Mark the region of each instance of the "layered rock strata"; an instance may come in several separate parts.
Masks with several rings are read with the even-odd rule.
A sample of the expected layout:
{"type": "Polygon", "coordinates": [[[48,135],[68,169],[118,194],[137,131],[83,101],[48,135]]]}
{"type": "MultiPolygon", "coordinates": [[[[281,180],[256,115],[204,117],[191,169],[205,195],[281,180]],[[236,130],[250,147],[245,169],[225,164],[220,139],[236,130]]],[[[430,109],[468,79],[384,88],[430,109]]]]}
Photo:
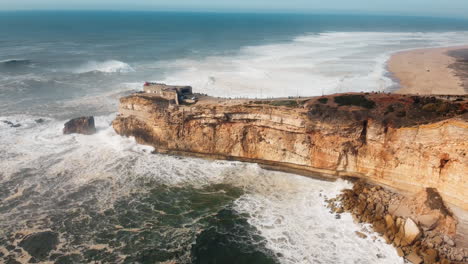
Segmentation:
{"type": "Polygon", "coordinates": [[[427,97],[379,94],[347,94],[313,98],[265,100],[228,100],[212,98],[200,98],[199,102],[189,105],[175,105],[163,99],[147,94],[135,94],[120,99],[120,114],[112,124],[117,133],[127,136],[134,136],[139,143],[153,146],[157,152],[181,154],[222,159],[228,159],[255,162],[279,169],[289,169],[299,173],[319,174],[330,177],[353,176],[403,191],[414,193],[427,188],[436,188],[445,201],[468,211],[467,173],[468,169],[468,131],[467,112],[468,104],[466,98],[453,101],[427,97]]]}

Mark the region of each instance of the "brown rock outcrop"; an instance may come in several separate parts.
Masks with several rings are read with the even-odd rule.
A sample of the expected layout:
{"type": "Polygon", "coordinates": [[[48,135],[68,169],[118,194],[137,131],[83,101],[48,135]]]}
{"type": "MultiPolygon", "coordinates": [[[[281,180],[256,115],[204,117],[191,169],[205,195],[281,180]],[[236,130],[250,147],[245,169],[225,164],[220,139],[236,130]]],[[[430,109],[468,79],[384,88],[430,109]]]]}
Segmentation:
{"type": "MultiPolygon", "coordinates": [[[[468,253],[463,245],[456,245],[452,239],[455,235],[457,231],[454,223],[457,221],[448,209],[433,209],[426,205],[434,202],[434,195],[433,191],[428,189],[423,192],[431,194],[425,196],[422,192],[407,196],[402,195],[383,188],[379,186],[374,186],[363,181],[359,181],[354,184],[352,189],[343,191],[338,197],[326,200],[332,213],[341,214],[343,211],[352,213],[353,217],[356,222],[362,222],[371,223],[375,232],[380,233],[388,244],[393,244],[397,249],[397,253],[412,263],[440,263],[444,261],[451,261],[455,263],[463,261],[468,261],[468,253]],[[432,229],[428,229],[413,221],[414,216],[419,214],[420,211],[426,212],[430,212],[439,219],[432,229]],[[391,213],[389,204],[396,205],[407,205],[408,203],[412,204],[406,216],[398,216],[391,213]],[[423,200],[419,197],[425,197],[423,200]],[[381,211],[377,208],[383,208],[381,211]]],[[[366,234],[360,235],[358,231],[356,234],[362,237],[366,234]]]]}
{"type": "Polygon", "coordinates": [[[90,135],[95,133],[96,131],[94,120],[94,117],[90,116],[88,117],[83,117],[75,118],[70,120],[64,124],[63,133],[66,134],[78,133],[79,134],[90,135]]]}
{"type": "Polygon", "coordinates": [[[112,124],[117,133],[127,136],[134,136],[139,143],[151,145],[159,152],[255,162],[279,169],[288,169],[298,173],[320,174],[332,177],[350,176],[364,178],[377,183],[413,193],[423,190],[427,187],[435,188],[445,200],[468,211],[467,173],[468,169],[468,120],[467,115],[468,103],[466,99],[444,100],[435,97],[377,94],[348,94],[314,98],[266,100],[229,100],[213,98],[202,98],[194,105],[173,105],[169,101],[146,94],[135,94],[121,99],[119,108],[120,114],[112,124]]]}

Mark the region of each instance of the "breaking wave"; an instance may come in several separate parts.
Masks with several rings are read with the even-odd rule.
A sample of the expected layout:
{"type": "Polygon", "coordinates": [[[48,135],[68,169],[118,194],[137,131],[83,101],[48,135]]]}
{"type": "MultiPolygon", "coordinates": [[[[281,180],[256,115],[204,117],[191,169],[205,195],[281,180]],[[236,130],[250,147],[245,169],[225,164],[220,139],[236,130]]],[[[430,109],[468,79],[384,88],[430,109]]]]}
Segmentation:
{"type": "Polygon", "coordinates": [[[291,41],[287,42],[264,45],[243,47],[235,56],[212,56],[201,59],[182,59],[174,61],[161,62],[168,67],[179,69],[159,81],[177,84],[189,84],[193,86],[195,91],[217,96],[232,97],[259,97],[315,96],[326,94],[345,92],[358,92],[381,91],[394,88],[398,84],[390,78],[386,68],[386,63],[391,54],[401,50],[430,47],[461,45],[468,43],[468,35],[464,32],[423,33],[417,32],[330,32],[317,34],[309,34],[297,37],[291,41]]]}
{"type": "Polygon", "coordinates": [[[92,72],[111,73],[125,73],[134,72],[135,70],[128,64],[124,62],[116,60],[110,60],[101,62],[95,61],[91,61],[79,67],[73,72],[78,73],[88,73],[92,72]]]}

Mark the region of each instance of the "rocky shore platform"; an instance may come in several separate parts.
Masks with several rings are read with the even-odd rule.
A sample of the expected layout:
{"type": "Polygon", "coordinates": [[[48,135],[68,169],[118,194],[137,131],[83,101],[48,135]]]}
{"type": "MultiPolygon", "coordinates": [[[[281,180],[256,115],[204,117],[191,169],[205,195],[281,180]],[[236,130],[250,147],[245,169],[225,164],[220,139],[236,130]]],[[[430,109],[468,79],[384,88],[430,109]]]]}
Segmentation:
{"type": "MultiPolygon", "coordinates": [[[[462,237],[457,237],[457,221],[450,209],[445,204],[436,189],[428,188],[415,194],[406,196],[381,187],[381,186],[369,184],[361,180],[355,183],[352,189],[345,190],[338,197],[326,200],[332,212],[338,215],[349,211],[357,223],[372,223],[373,230],[383,236],[386,242],[395,246],[399,255],[412,263],[418,264],[423,263],[427,264],[440,263],[466,263],[468,259],[468,251],[462,237]]],[[[366,232],[356,232],[359,237],[367,238],[366,232]]]]}

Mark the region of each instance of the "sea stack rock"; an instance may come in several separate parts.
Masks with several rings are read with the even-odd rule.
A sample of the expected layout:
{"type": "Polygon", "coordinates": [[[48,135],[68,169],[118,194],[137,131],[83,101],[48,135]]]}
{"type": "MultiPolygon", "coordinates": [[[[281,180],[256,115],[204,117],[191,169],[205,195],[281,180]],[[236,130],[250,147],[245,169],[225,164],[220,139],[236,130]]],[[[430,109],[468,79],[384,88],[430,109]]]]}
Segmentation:
{"type": "Polygon", "coordinates": [[[96,131],[93,115],[88,117],[81,117],[72,119],[65,123],[64,126],[63,133],[66,134],[78,133],[79,134],[90,135],[95,133],[96,131]]]}

